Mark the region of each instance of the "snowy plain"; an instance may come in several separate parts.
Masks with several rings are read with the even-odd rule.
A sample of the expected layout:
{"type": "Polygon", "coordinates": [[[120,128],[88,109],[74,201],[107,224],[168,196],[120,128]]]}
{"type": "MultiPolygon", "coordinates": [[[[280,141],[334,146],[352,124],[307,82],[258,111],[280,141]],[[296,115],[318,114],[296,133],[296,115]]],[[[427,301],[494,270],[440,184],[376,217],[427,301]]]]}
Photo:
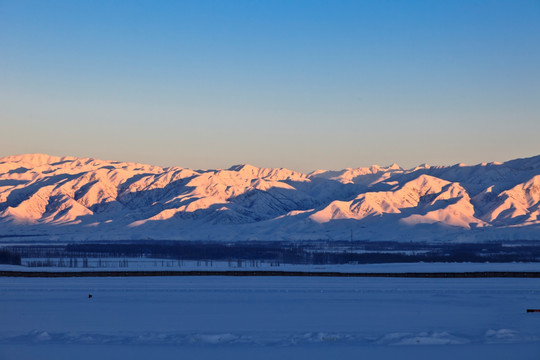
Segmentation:
{"type": "Polygon", "coordinates": [[[203,277],[113,278],[19,278],[1,277],[0,285],[0,359],[146,359],[150,358],[247,359],[307,358],[312,359],[342,358],[347,357],[381,359],[540,359],[540,313],[527,313],[526,308],[540,308],[540,279],[399,279],[395,278],[203,277]]]}
{"type": "Polygon", "coordinates": [[[250,262],[245,260],[240,263],[236,261],[207,261],[159,259],[147,258],[116,258],[88,259],[88,267],[82,267],[83,260],[78,258],[78,267],[68,267],[69,260],[63,259],[48,259],[56,264],[62,260],[65,266],[40,266],[36,267],[28,266],[32,261],[44,259],[24,258],[21,266],[0,264],[0,271],[35,272],[72,272],[95,271],[278,271],[363,273],[433,273],[454,272],[458,273],[467,272],[540,272],[540,262],[510,262],[504,263],[436,262],[399,263],[361,264],[323,264],[319,265],[307,264],[289,264],[283,263],[277,264],[267,261],[250,262]]]}

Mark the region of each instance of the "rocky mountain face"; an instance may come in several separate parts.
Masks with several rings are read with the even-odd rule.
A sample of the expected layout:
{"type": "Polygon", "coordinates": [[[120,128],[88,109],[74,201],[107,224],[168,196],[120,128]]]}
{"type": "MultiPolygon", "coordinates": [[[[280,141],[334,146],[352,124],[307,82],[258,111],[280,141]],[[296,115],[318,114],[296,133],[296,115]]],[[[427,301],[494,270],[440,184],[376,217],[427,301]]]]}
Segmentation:
{"type": "Polygon", "coordinates": [[[423,165],[406,171],[395,164],[389,167],[376,166],[338,171],[320,170],[307,174],[284,169],[260,168],[248,165],[240,165],[221,170],[197,170],[82,158],[29,154],[0,158],[0,236],[38,237],[45,240],[189,239],[194,240],[334,240],[417,240],[450,241],[519,240],[540,239],[540,156],[499,163],[484,163],[476,165],[435,166],[423,165]]]}

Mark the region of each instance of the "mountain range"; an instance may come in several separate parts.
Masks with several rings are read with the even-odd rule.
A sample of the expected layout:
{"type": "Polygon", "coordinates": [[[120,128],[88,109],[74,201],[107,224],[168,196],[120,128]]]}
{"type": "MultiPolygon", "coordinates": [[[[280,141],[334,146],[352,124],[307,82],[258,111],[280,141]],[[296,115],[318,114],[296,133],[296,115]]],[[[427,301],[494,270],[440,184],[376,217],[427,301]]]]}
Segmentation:
{"type": "Polygon", "coordinates": [[[199,170],[84,158],[51,156],[42,154],[28,154],[0,158],[0,237],[41,239],[53,241],[157,239],[192,240],[346,240],[445,241],[540,240],[540,156],[514,160],[502,163],[493,162],[474,165],[430,166],[426,164],[410,169],[404,169],[395,164],[387,167],[374,166],[334,171],[319,170],[306,174],[282,168],[261,168],[249,165],[237,165],[227,169],[199,170]]]}

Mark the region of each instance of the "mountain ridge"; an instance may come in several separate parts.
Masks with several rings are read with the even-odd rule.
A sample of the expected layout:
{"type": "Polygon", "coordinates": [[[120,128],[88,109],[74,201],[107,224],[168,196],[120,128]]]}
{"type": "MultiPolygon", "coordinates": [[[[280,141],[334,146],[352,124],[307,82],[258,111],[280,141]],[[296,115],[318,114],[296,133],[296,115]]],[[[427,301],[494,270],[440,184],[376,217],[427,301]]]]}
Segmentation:
{"type": "Polygon", "coordinates": [[[406,170],[396,164],[334,170],[317,170],[307,174],[283,168],[261,168],[247,164],[234,165],[227,169],[196,170],[179,167],[163,167],[137,163],[41,154],[24,154],[0,158],[0,236],[12,236],[38,234],[51,238],[78,240],[103,239],[129,239],[296,240],[347,240],[352,232],[360,239],[383,240],[483,241],[488,240],[540,239],[540,155],[503,162],[482,163],[475,165],[432,166],[425,164],[406,170]]]}

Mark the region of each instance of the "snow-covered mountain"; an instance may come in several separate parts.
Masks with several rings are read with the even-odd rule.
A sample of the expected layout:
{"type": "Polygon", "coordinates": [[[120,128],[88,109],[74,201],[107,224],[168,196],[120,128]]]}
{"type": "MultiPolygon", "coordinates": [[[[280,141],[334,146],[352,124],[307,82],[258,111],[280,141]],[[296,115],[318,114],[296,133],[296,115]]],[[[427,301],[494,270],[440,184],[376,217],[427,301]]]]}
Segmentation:
{"type": "Polygon", "coordinates": [[[197,170],[82,158],[28,154],[0,158],[0,236],[38,236],[42,239],[76,240],[165,239],[218,240],[319,240],[348,240],[352,236],[357,240],[429,240],[456,241],[540,239],[540,156],[499,163],[484,163],[476,165],[435,166],[423,165],[406,171],[397,165],[328,171],[321,170],[305,174],[281,168],[273,169],[242,165],[220,170],[197,170]]]}

